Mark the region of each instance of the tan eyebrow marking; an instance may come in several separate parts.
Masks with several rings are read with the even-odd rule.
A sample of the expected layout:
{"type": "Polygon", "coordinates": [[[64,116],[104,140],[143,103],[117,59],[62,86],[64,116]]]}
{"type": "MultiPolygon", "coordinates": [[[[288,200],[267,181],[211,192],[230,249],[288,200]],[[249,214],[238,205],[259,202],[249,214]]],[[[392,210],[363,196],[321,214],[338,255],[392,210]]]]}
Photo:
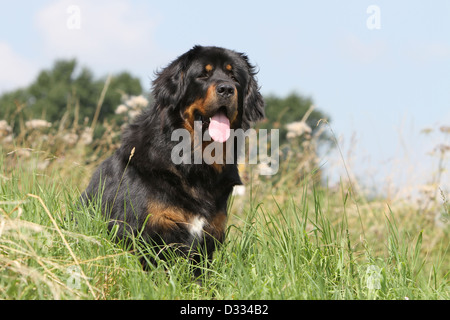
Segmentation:
{"type": "Polygon", "coordinates": [[[232,67],[229,63],[226,67],[227,70],[230,71],[232,70],[232,67]]]}
{"type": "Polygon", "coordinates": [[[208,72],[212,71],[213,70],[213,66],[209,64],[205,66],[205,70],[208,72]]]}

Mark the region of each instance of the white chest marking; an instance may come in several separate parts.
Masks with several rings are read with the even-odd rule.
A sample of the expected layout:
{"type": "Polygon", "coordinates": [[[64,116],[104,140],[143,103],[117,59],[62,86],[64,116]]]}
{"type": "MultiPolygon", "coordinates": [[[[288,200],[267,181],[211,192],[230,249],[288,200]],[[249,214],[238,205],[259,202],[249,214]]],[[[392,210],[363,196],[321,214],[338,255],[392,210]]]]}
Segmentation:
{"type": "Polygon", "coordinates": [[[203,228],[206,223],[206,219],[202,217],[196,216],[190,222],[189,227],[189,231],[192,236],[200,238],[201,237],[202,237],[203,232],[203,228]]]}

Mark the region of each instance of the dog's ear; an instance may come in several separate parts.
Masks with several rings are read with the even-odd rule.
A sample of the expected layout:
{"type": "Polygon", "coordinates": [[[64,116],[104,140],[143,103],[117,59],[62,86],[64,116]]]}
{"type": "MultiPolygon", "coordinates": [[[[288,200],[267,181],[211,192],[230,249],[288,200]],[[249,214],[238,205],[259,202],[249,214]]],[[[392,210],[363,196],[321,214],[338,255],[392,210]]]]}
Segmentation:
{"type": "Polygon", "coordinates": [[[264,119],[264,101],[259,88],[256,78],[256,74],[255,67],[250,64],[246,55],[241,55],[246,63],[248,70],[249,77],[247,83],[247,87],[245,91],[243,110],[242,125],[243,129],[247,129],[250,128],[251,124],[259,121],[264,119]]]}
{"type": "Polygon", "coordinates": [[[183,71],[181,67],[178,63],[174,62],[168,66],[161,71],[157,73],[157,78],[153,82],[153,94],[158,108],[164,108],[174,106],[178,100],[182,87],[183,77],[183,71]]]}
{"type": "Polygon", "coordinates": [[[193,49],[179,57],[162,70],[156,73],[156,78],[153,82],[153,94],[156,102],[156,106],[159,108],[175,107],[177,103],[180,99],[185,89],[185,76],[193,53],[193,49]]]}

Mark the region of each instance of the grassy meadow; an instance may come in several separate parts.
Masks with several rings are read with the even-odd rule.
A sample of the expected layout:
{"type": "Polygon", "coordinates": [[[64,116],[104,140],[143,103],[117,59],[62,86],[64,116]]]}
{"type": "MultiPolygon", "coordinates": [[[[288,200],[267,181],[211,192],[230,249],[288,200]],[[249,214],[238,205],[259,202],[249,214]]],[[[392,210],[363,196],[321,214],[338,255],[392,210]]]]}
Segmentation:
{"type": "MultiPolygon", "coordinates": [[[[257,165],[241,168],[246,185],[245,191],[234,196],[230,203],[230,214],[225,245],[215,254],[214,262],[207,267],[201,285],[191,279],[189,260],[173,257],[171,263],[161,263],[147,272],[143,271],[138,259],[143,249],[116,244],[113,233],[106,232],[106,223],[97,211],[86,208],[77,208],[76,203],[96,166],[119,145],[120,128],[104,122],[101,138],[91,139],[95,128],[77,120],[72,123],[62,121],[58,124],[21,122],[19,134],[12,135],[12,128],[6,125],[0,131],[0,223],[0,299],[304,299],[450,299],[448,195],[436,188],[436,196],[424,199],[426,206],[400,199],[395,201],[365,196],[358,188],[357,182],[343,176],[338,187],[324,184],[315,154],[318,142],[318,136],[305,136],[300,150],[294,143],[284,152],[279,174],[272,177],[259,177],[257,165]]],[[[330,129],[324,124],[324,131],[330,129]]]]}

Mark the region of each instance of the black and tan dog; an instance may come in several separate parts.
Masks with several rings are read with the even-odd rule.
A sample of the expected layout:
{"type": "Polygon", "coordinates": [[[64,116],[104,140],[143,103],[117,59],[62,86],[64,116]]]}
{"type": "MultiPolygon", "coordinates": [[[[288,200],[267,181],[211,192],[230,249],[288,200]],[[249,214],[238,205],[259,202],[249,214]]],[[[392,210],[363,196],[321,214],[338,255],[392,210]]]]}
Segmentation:
{"type": "MultiPolygon", "coordinates": [[[[241,184],[236,161],[207,164],[204,160],[199,164],[195,162],[174,164],[171,155],[178,141],[172,141],[172,132],[177,129],[184,129],[194,136],[194,122],[199,123],[203,132],[209,131],[212,141],[205,141],[200,145],[204,150],[210,143],[223,144],[225,153],[225,140],[230,129],[248,129],[253,122],[264,119],[264,104],[255,77],[255,70],[244,54],[222,48],[197,46],[179,57],[159,73],[153,85],[154,104],[146,110],[124,131],[121,147],[99,167],[81,198],[86,202],[90,202],[102,192],[101,198],[102,212],[110,222],[110,228],[117,226],[119,238],[127,238],[140,233],[145,242],[158,246],[173,245],[186,254],[193,251],[205,255],[210,260],[217,243],[223,243],[227,220],[227,202],[234,186],[241,184]]],[[[195,254],[191,257],[198,262],[199,257],[195,254]]]]}

